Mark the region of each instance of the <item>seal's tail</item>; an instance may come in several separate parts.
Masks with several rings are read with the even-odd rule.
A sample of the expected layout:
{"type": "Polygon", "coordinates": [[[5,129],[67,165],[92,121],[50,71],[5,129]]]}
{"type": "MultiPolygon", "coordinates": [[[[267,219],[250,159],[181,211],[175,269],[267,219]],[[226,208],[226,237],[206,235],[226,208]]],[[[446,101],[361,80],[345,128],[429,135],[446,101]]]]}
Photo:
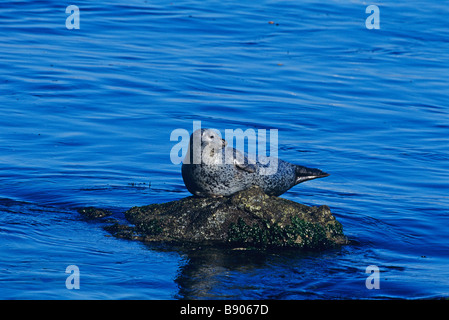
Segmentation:
{"type": "Polygon", "coordinates": [[[329,174],[318,169],[313,168],[309,168],[302,166],[296,165],[296,184],[302,183],[302,182],[315,179],[329,176],[329,174]]]}

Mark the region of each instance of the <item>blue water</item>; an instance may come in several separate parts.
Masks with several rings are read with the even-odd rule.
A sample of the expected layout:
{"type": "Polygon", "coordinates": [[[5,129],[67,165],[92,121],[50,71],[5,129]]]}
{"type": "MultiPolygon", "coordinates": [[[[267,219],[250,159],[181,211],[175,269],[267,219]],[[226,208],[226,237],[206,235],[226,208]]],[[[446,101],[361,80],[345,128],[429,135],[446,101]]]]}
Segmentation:
{"type": "Polygon", "coordinates": [[[350,299],[439,298],[449,296],[449,24],[449,3],[445,1],[319,1],[149,1],[74,1],[2,1],[0,12],[0,299],[183,299],[209,298],[256,299],[350,299]],[[165,248],[114,238],[102,229],[103,223],[83,219],[75,209],[83,205],[110,208],[118,219],[130,207],[179,199],[189,195],[181,179],[180,166],[170,162],[170,133],[176,128],[192,131],[193,120],[216,129],[279,129],[279,158],[328,171],[332,176],[298,185],[281,197],[310,205],[329,205],[352,244],[316,254],[293,251],[242,252],[203,248],[193,251],[165,248]],[[367,5],[376,3],[380,10],[380,30],[365,28],[367,5]],[[65,8],[72,3],[80,8],[80,29],[67,30],[65,8]],[[80,289],[67,290],[65,283],[68,265],[77,265],[80,271],[80,289]],[[370,265],[379,266],[379,289],[367,289],[365,268],[370,265]]]}

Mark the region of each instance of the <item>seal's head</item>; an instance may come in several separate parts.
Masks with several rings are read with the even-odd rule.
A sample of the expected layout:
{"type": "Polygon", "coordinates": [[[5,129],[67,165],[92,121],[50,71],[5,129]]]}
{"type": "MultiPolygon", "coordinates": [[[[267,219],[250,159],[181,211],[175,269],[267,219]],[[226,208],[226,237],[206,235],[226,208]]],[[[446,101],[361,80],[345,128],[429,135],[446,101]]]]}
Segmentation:
{"type": "Polygon", "coordinates": [[[227,142],[223,139],[221,137],[220,133],[218,133],[213,129],[202,129],[201,138],[202,146],[204,146],[208,145],[215,148],[215,149],[219,149],[224,148],[227,144],[227,142]]]}
{"type": "Polygon", "coordinates": [[[219,150],[223,149],[228,143],[222,138],[219,132],[213,129],[197,129],[190,137],[189,146],[188,151],[183,163],[186,164],[200,164],[209,161],[205,161],[209,158],[219,154],[219,150]]]}
{"type": "Polygon", "coordinates": [[[191,135],[190,140],[190,146],[193,146],[200,142],[201,148],[208,147],[212,147],[215,149],[219,149],[224,148],[227,144],[227,142],[223,139],[221,137],[220,133],[213,129],[209,129],[205,128],[203,129],[199,129],[197,130],[191,135]]]}

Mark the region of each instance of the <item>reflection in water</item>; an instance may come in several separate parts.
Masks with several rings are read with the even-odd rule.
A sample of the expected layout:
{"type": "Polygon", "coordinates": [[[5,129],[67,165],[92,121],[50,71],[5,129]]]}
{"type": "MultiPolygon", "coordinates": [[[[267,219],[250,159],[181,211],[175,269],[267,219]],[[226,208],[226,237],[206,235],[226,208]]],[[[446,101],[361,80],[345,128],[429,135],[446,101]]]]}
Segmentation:
{"type": "MultiPolygon", "coordinates": [[[[177,279],[175,280],[179,287],[179,291],[178,298],[182,299],[215,298],[234,298],[231,296],[222,295],[217,292],[218,288],[230,281],[230,274],[235,272],[244,273],[255,269],[264,267],[267,260],[267,254],[261,252],[213,248],[201,248],[197,250],[191,250],[186,253],[187,259],[187,263],[181,267],[177,279]]],[[[241,284],[238,285],[242,289],[241,284]]]]}
{"type": "MultiPolygon", "coordinates": [[[[358,256],[364,252],[363,246],[353,241],[352,245],[345,246],[340,248],[321,252],[305,252],[293,249],[263,250],[234,250],[226,248],[206,247],[195,249],[176,249],[185,259],[186,263],[180,268],[175,282],[179,290],[174,298],[181,299],[321,299],[328,297],[342,299],[353,296],[356,291],[358,296],[378,298],[381,292],[374,290],[368,291],[365,286],[366,274],[365,275],[366,261],[361,260],[356,262],[342,258],[349,255],[358,256]]],[[[384,269],[382,274],[387,277],[395,277],[398,272],[394,270],[384,269]]],[[[152,250],[156,249],[151,245],[152,250]]]]}
{"type": "Polygon", "coordinates": [[[179,299],[288,299],[302,297],[309,294],[320,296],[320,291],[310,292],[311,286],[323,281],[327,282],[326,270],[323,274],[323,263],[330,263],[336,255],[341,254],[341,249],[330,250],[325,252],[303,252],[296,249],[260,250],[244,250],[221,247],[177,248],[169,247],[157,248],[152,244],[147,246],[150,250],[177,251],[184,259],[186,263],[180,267],[175,282],[180,290],[174,297],[179,299]]]}

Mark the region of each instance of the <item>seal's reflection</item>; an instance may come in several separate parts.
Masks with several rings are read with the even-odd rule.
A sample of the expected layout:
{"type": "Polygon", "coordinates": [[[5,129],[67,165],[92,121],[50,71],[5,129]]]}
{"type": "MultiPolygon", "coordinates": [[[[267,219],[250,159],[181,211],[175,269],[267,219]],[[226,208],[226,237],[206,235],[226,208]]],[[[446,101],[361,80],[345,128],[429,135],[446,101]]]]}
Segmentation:
{"type": "MultiPolygon", "coordinates": [[[[184,251],[187,263],[180,268],[178,275],[175,281],[179,287],[179,292],[176,298],[183,299],[234,298],[224,292],[218,292],[224,283],[230,279],[235,279],[235,276],[229,277],[233,273],[244,273],[257,268],[260,268],[266,265],[267,258],[270,254],[254,250],[243,250],[216,248],[200,248],[193,250],[184,251]]],[[[235,284],[236,288],[243,284],[235,284]]],[[[233,284],[228,284],[223,287],[228,287],[233,284]]]]}
{"type": "MultiPolygon", "coordinates": [[[[178,289],[172,298],[189,300],[202,299],[250,299],[254,300],[267,299],[296,299],[300,297],[320,296],[319,286],[325,288],[335,284],[329,273],[329,267],[336,258],[341,255],[341,248],[324,252],[307,252],[289,248],[242,250],[225,247],[205,246],[192,248],[180,247],[164,244],[146,243],[150,250],[169,252],[175,253],[183,258],[174,279],[178,289]]],[[[347,272],[349,277],[354,277],[354,270],[343,266],[341,272],[347,272]]]]}

